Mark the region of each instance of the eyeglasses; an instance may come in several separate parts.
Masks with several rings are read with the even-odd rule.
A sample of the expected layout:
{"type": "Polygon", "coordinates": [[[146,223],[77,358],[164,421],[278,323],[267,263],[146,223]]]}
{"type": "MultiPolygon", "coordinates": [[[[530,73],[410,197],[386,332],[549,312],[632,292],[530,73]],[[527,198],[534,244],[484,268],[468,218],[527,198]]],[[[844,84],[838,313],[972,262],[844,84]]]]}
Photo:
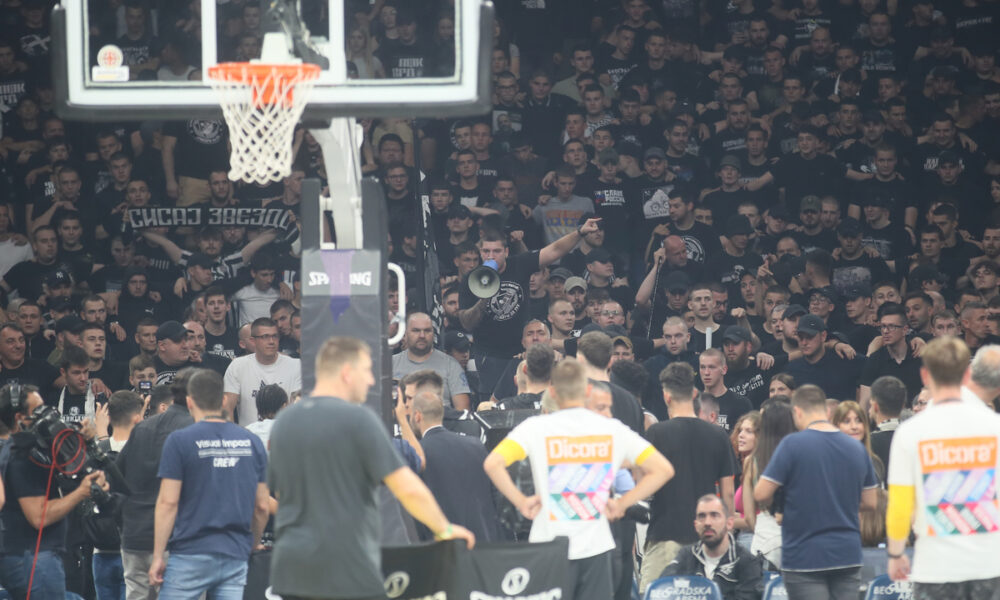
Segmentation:
{"type": "Polygon", "coordinates": [[[603,311],[601,312],[601,316],[608,317],[620,316],[623,313],[620,311],[614,310],[616,311],[603,311]]]}
{"type": "Polygon", "coordinates": [[[277,334],[264,334],[260,335],[252,335],[252,337],[256,339],[273,340],[277,340],[281,337],[277,334]]]}
{"type": "Polygon", "coordinates": [[[878,328],[882,331],[892,331],[904,329],[904,325],[892,324],[880,324],[878,328]]]}

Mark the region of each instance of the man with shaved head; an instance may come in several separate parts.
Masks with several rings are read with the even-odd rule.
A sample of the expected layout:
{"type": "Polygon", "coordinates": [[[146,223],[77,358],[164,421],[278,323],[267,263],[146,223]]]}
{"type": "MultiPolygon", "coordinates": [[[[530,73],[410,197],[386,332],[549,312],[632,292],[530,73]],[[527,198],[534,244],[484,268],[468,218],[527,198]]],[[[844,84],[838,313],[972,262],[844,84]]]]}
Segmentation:
{"type": "Polygon", "coordinates": [[[470,409],[470,391],[465,373],[460,364],[448,354],[434,348],[435,333],[432,320],[428,314],[418,312],[409,314],[406,321],[405,350],[393,356],[392,361],[393,378],[399,380],[408,374],[418,370],[431,369],[438,373],[444,381],[442,400],[446,406],[451,406],[459,410],[470,409]]]}

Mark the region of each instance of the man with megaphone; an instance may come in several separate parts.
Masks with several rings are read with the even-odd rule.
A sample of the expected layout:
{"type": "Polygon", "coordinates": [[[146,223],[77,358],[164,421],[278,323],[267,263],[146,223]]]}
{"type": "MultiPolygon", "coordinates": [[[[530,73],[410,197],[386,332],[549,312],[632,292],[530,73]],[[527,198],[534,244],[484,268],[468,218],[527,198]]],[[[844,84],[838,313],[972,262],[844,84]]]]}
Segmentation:
{"type": "Polygon", "coordinates": [[[541,249],[510,256],[506,237],[500,232],[484,230],[477,244],[483,264],[468,275],[460,287],[460,308],[458,315],[463,329],[471,333],[474,341],[472,351],[480,378],[480,393],[488,397],[510,360],[521,351],[520,338],[523,325],[530,318],[529,301],[529,281],[531,274],[561,259],[578,245],[584,235],[597,230],[600,219],[588,220],[574,232],[566,235],[541,249]]]}

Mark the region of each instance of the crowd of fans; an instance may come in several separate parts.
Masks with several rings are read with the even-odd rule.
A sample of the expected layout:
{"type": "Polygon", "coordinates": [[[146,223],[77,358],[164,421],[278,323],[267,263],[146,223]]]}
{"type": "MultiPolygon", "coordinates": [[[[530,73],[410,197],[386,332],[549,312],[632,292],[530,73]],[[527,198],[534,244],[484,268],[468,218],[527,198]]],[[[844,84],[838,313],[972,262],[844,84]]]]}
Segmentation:
{"type": "MultiPolygon", "coordinates": [[[[687,363],[697,372],[698,415],[733,435],[735,489],[755,482],[780,438],[792,429],[786,407],[761,411],[770,399],[814,383],[826,393],[831,421],[864,444],[884,482],[889,432],[903,413],[922,410],[919,354],[932,337],[958,335],[973,352],[1000,339],[1000,80],[994,36],[1000,4],[984,0],[623,0],[556,2],[497,2],[492,112],[476,119],[364,120],[363,171],[384,184],[390,220],[390,259],[405,269],[411,286],[426,269],[439,273],[441,315],[411,291],[406,334],[391,364],[400,384],[399,445],[418,471],[425,467],[408,402],[426,385],[442,396],[445,426],[477,436],[471,412],[539,408],[553,362],[570,355],[584,360],[590,379],[606,381],[615,416],[640,433],[668,415],[659,377],[670,364],[687,363]],[[480,300],[468,287],[468,274],[488,258],[499,263],[500,292],[480,300]],[[426,230],[417,215],[426,196],[430,214],[426,230]]],[[[299,205],[303,178],[327,176],[319,145],[305,129],[297,131],[293,173],[280,183],[265,186],[230,182],[225,121],[67,123],[55,115],[47,0],[6,0],[0,4],[0,110],[4,111],[0,153],[0,275],[6,321],[0,329],[0,382],[32,386],[71,423],[96,418],[111,397],[111,449],[120,450],[137,408],[126,390],[156,399],[182,368],[196,365],[224,375],[227,413],[266,440],[269,424],[287,396],[300,392],[299,205]],[[282,228],[133,226],[129,208],[279,208],[292,214],[282,228]]],[[[450,4],[377,0],[347,5],[349,73],[361,78],[442,76],[454,70],[455,19],[450,4]]],[[[200,2],[90,1],[91,48],[119,44],[133,80],[200,79],[200,2]]],[[[259,3],[233,0],[219,4],[219,57],[245,61],[260,54],[259,3]]],[[[755,553],[777,563],[774,519],[737,490],[735,526],[754,536],[755,553]]],[[[70,590],[93,598],[85,564],[94,543],[79,540],[65,555],[70,590]]],[[[703,491],[691,489],[685,510],[681,544],[696,541],[689,517],[703,491]]],[[[304,2],[304,18],[312,25],[326,23],[325,2],[304,2]]],[[[876,546],[884,536],[874,516],[865,541],[876,546]]],[[[502,535],[517,536],[525,525],[513,514],[502,535]]]]}

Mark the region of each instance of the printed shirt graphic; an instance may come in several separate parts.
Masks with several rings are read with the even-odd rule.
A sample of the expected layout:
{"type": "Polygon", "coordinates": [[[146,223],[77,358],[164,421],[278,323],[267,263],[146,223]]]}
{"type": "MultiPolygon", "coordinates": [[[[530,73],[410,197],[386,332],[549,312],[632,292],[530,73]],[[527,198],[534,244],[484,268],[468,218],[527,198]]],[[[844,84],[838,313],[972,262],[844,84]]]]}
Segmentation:
{"type": "Polygon", "coordinates": [[[548,466],[548,519],[555,521],[599,519],[608,500],[615,472],[612,464],[613,436],[609,435],[589,436],[554,436],[545,438],[545,448],[548,466]]]}
{"type": "Polygon", "coordinates": [[[911,486],[915,495],[913,531],[916,535],[915,552],[910,580],[923,583],[941,583],[995,578],[1000,576],[1000,562],[996,558],[1000,553],[1000,498],[997,487],[1000,464],[1000,415],[971,402],[951,401],[929,407],[925,411],[901,424],[894,435],[890,451],[888,482],[890,486],[911,486]]]}
{"type": "Polygon", "coordinates": [[[949,535],[972,535],[997,531],[1000,527],[996,483],[997,437],[970,437],[921,441],[918,446],[920,465],[922,473],[923,508],[927,520],[926,535],[932,536],[949,535]]]}
{"type": "Polygon", "coordinates": [[[549,541],[558,535],[570,538],[569,558],[574,560],[593,556],[615,548],[615,543],[604,513],[616,471],[625,462],[635,463],[651,446],[647,441],[617,420],[604,417],[583,408],[569,408],[546,415],[529,418],[511,431],[507,438],[521,447],[530,461],[535,488],[542,501],[541,511],[533,523],[529,539],[533,542],[549,541]]]}

